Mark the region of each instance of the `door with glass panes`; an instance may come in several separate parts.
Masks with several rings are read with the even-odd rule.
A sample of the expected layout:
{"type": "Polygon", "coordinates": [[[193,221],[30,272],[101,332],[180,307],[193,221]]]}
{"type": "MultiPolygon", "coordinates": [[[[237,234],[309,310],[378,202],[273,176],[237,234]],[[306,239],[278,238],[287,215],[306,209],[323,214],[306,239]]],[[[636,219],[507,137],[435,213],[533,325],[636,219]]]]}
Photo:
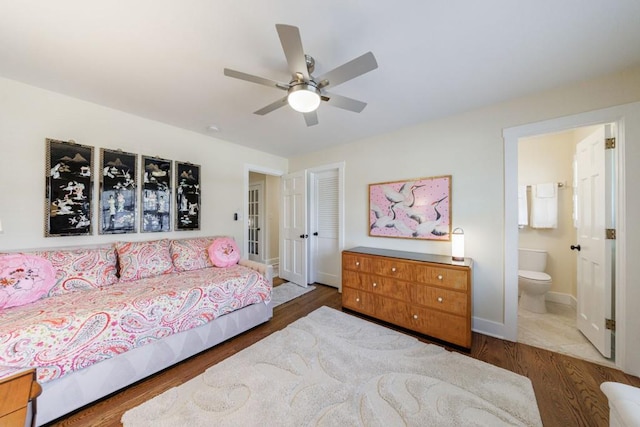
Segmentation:
{"type": "Polygon", "coordinates": [[[247,220],[248,224],[248,255],[250,260],[261,262],[264,260],[263,253],[263,241],[262,232],[263,228],[262,224],[264,215],[262,214],[263,206],[263,183],[257,183],[249,186],[248,201],[248,216],[247,220]]]}

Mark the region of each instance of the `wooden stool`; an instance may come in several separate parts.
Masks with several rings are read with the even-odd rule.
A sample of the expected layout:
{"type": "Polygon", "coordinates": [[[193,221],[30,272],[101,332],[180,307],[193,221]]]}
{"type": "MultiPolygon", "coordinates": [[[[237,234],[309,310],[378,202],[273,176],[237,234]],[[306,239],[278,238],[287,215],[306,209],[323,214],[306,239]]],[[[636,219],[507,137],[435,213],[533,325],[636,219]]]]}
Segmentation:
{"type": "Polygon", "coordinates": [[[0,380],[0,427],[23,427],[26,421],[28,405],[31,400],[32,404],[31,425],[35,427],[36,411],[36,398],[41,394],[42,389],[36,380],[36,369],[31,369],[0,380]]]}

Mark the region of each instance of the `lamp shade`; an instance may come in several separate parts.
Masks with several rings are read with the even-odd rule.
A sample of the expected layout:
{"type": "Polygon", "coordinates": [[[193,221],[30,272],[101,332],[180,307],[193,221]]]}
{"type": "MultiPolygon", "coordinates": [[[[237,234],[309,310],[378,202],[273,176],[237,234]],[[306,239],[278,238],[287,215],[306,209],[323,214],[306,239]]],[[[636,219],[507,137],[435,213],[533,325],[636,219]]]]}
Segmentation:
{"type": "Polygon", "coordinates": [[[314,111],[319,107],[321,100],[319,90],[312,85],[306,84],[299,84],[290,88],[287,98],[289,105],[295,110],[299,112],[306,113],[314,111]]]}
{"type": "Polygon", "coordinates": [[[460,228],[455,228],[452,233],[452,259],[455,261],[464,261],[464,231],[460,228]]]}

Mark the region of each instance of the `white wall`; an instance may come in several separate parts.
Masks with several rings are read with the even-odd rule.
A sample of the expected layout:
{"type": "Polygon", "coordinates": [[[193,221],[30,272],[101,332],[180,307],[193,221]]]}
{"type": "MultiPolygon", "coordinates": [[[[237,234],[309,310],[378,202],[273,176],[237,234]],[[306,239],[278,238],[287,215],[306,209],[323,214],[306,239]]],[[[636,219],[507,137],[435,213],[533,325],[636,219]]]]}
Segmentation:
{"type": "Polygon", "coordinates": [[[268,232],[266,255],[268,263],[279,263],[279,240],[281,192],[280,186],[281,184],[281,178],[276,176],[266,175],[266,187],[267,191],[266,198],[266,221],[268,232]]]}
{"type": "MultiPolygon", "coordinates": [[[[345,248],[360,245],[413,251],[450,254],[450,243],[378,238],[369,237],[367,231],[367,187],[370,183],[448,174],[452,174],[452,226],[465,228],[466,255],[475,259],[473,301],[474,329],[496,336],[505,336],[504,311],[504,237],[505,231],[504,208],[504,150],[503,129],[511,127],[589,111],[640,100],[640,66],[624,72],[491,106],[450,117],[432,121],[391,133],[361,140],[345,145],[291,159],[289,170],[294,171],[345,160],[346,201],[345,248]]],[[[628,123],[627,134],[628,144],[626,148],[627,182],[640,182],[640,123],[628,123]]],[[[628,237],[627,251],[630,259],[637,259],[640,255],[640,231],[627,229],[628,237]]],[[[631,185],[627,194],[627,212],[637,212],[640,207],[640,194],[633,194],[631,185]]],[[[640,284],[640,267],[630,265],[626,279],[640,284]]]]}
{"type": "Polygon", "coordinates": [[[6,79],[0,79],[0,198],[0,217],[4,230],[0,237],[0,250],[84,245],[121,240],[149,240],[159,238],[224,234],[233,236],[242,244],[243,237],[242,221],[233,221],[233,213],[242,209],[246,196],[244,189],[244,163],[250,163],[272,169],[287,170],[287,159],[246,148],[217,139],[26,85],[6,79]],[[164,233],[140,233],[121,235],[97,235],[97,199],[98,177],[94,176],[94,236],[54,237],[44,238],[45,138],[65,140],[73,139],[80,144],[94,146],[94,165],[98,165],[100,147],[194,163],[201,165],[202,204],[201,215],[201,230],[164,233]]]}

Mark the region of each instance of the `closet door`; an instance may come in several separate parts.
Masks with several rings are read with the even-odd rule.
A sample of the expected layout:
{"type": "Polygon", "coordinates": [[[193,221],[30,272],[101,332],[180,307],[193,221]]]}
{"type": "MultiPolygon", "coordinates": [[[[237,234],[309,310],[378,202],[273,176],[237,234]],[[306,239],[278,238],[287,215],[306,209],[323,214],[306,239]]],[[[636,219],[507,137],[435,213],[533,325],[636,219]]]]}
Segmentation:
{"type": "Polygon", "coordinates": [[[310,265],[310,283],[315,282],[336,287],[340,287],[340,262],[339,221],[340,217],[339,202],[340,189],[339,184],[339,172],[337,168],[311,173],[310,218],[310,228],[311,232],[310,241],[311,250],[310,265]]]}

